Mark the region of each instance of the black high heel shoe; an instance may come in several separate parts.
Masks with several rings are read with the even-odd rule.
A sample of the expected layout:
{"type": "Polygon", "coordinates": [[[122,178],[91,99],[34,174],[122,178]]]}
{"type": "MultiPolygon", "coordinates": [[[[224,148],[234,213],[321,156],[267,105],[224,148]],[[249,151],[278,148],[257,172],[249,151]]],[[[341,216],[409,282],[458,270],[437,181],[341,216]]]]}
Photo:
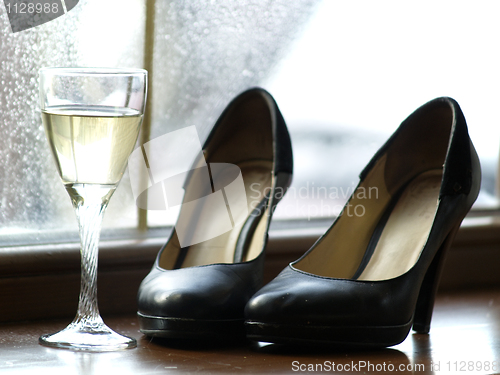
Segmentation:
{"type": "Polygon", "coordinates": [[[281,343],[315,343],[360,346],[392,346],[404,340],[412,326],[417,333],[428,333],[441,264],[457,230],[478,195],[480,186],[480,164],[475,150],[470,140],[464,117],[457,103],[451,98],[438,98],[422,106],[409,117],[377,153],[360,175],[360,182],[341,214],[327,232],[299,259],[292,263],[250,300],[245,309],[247,336],[252,340],[281,343]]]}
{"type": "Polygon", "coordinates": [[[261,287],[265,251],[270,220],[275,207],[291,182],[292,170],[292,151],[290,139],[284,120],[273,98],[264,90],[256,88],[242,93],[230,103],[214,126],[203,147],[203,153],[195,163],[184,185],[185,192],[178,221],[170,237],[159,253],[151,271],[141,284],[138,293],[138,314],[141,332],[149,336],[173,338],[195,338],[220,339],[244,337],[243,312],[248,299],[261,287]]]}

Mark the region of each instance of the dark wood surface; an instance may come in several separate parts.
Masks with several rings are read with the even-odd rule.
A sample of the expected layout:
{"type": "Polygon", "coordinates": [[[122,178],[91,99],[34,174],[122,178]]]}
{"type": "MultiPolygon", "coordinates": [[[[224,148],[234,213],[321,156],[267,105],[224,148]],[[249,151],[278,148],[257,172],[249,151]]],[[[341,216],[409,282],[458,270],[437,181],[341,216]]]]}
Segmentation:
{"type": "Polygon", "coordinates": [[[397,373],[434,374],[447,373],[454,374],[477,374],[500,373],[500,290],[474,291],[440,295],[437,301],[430,335],[411,334],[402,344],[386,349],[365,351],[304,347],[288,347],[269,344],[233,343],[208,343],[165,341],[152,341],[140,333],[135,316],[103,317],[109,326],[120,332],[138,339],[138,348],[108,353],[88,353],[42,347],[36,342],[41,334],[57,331],[65,327],[68,321],[29,322],[0,325],[0,374],[104,374],[108,375],[121,374],[274,374],[319,373],[322,365],[324,372],[339,374],[372,373],[389,373],[393,365],[397,373]],[[354,365],[358,368],[346,370],[345,365],[354,365]],[[332,371],[333,363],[337,371],[332,371]]]}

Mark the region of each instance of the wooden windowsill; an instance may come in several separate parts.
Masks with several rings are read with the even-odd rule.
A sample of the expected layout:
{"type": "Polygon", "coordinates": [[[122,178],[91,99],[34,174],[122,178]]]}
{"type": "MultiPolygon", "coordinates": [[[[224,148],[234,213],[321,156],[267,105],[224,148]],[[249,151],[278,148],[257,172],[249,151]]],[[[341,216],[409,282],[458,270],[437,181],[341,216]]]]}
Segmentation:
{"type": "MultiPolygon", "coordinates": [[[[430,335],[410,334],[402,344],[386,349],[363,351],[353,351],[338,349],[281,346],[269,344],[196,342],[152,341],[139,332],[136,316],[103,317],[108,325],[123,334],[134,337],[138,340],[138,348],[113,353],[88,353],[42,347],[37,342],[41,334],[58,331],[67,325],[67,320],[15,323],[0,325],[0,369],[3,374],[49,373],[54,374],[93,374],[118,373],[123,375],[199,373],[208,374],[268,374],[277,373],[281,374],[306,373],[295,369],[323,366],[341,366],[357,364],[358,371],[337,371],[336,373],[390,373],[376,370],[382,366],[396,366],[398,373],[411,374],[411,366],[420,366],[413,373],[422,374],[440,373],[437,368],[444,373],[472,373],[470,366],[474,366],[475,373],[498,373],[500,369],[500,322],[497,318],[500,314],[500,289],[477,292],[441,293],[437,298],[430,335]],[[375,366],[371,372],[367,367],[359,368],[362,364],[375,366]]],[[[324,367],[325,372],[335,373],[324,367]]]]}
{"type": "MultiPolygon", "coordinates": [[[[0,299],[2,307],[0,311],[0,322],[61,318],[72,318],[76,311],[80,281],[80,270],[79,247],[77,243],[4,248],[0,250],[0,299]]],[[[136,295],[140,283],[150,270],[156,256],[168,233],[162,235],[145,239],[131,240],[115,240],[103,241],[100,245],[98,286],[100,311],[105,314],[134,314],[136,310],[136,295]]],[[[447,256],[440,286],[441,290],[460,290],[472,288],[487,288],[500,286],[500,274],[497,269],[500,262],[500,227],[497,218],[469,218],[461,228],[451,250],[447,256]]],[[[328,227],[331,219],[317,223],[295,223],[296,227],[290,228],[291,223],[276,224],[271,231],[266,257],[264,282],[268,282],[280,272],[288,263],[300,257],[328,227]]]]}

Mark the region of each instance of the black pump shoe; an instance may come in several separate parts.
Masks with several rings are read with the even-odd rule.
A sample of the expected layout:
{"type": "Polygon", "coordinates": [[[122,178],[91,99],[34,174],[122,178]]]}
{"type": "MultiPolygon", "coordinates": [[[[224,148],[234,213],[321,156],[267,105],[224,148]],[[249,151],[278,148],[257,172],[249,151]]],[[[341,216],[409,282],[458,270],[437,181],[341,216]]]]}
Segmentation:
{"type": "Polygon", "coordinates": [[[403,342],[412,327],[417,333],[428,333],[441,264],[458,228],[477,197],[480,187],[480,164],[475,150],[470,140],[464,117],[457,103],[451,98],[438,98],[422,106],[409,117],[377,153],[360,175],[360,182],[341,214],[327,232],[299,259],[288,266],[272,281],[252,297],[245,309],[247,336],[252,340],[280,343],[316,343],[347,346],[390,346],[403,342]],[[352,207],[363,206],[354,213],[352,207]]]}
{"type": "Polygon", "coordinates": [[[203,153],[195,163],[184,184],[185,193],[179,218],[173,233],[160,251],[150,273],[143,281],[138,292],[138,314],[141,332],[153,337],[223,339],[244,337],[244,307],[252,295],[261,287],[267,234],[273,210],[291,182],[292,170],[292,150],[289,134],[282,116],[273,98],[264,90],[256,88],[242,93],[230,103],[214,126],[203,147],[203,153]]]}

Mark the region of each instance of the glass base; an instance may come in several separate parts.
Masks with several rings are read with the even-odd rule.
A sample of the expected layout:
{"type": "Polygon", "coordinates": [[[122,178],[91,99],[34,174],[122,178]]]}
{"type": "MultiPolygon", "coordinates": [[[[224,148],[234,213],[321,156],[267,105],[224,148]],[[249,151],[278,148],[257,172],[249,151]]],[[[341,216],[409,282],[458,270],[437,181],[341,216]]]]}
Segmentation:
{"type": "Polygon", "coordinates": [[[134,348],[137,346],[137,341],[133,338],[121,335],[112,330],[104,324],[95,327],[86,327],[80,324],[71,323],[68,327],[61,331],[53,334],[48,334],[42,335],[39,339],[39,343],[44,346],[81,351],[101,352],[112,351],[134,348]]]}

